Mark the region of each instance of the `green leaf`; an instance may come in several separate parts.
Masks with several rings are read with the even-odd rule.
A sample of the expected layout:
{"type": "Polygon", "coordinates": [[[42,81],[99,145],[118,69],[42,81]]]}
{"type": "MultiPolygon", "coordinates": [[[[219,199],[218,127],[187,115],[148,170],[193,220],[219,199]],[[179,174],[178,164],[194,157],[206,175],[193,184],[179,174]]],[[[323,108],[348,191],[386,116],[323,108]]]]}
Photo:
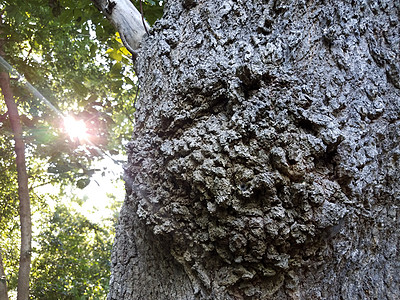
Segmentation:
{"type": "Polygon", "coordinates": [[[77,182],[77,184],[76,184],[79,189],[82,189],[85,188],[88,184],[89,186],[90,180],[89,178],[81,178],[83,179],[79,179],[77,182]]]}
{"type": "Polygon", "coordinates": [[[71,9],[64,9],[59,17],[61,23],[68,23],[72,21],[74,17],[74,11],[71,9]]]}
{"type": "Polygon", "coordinates": [[[122,56],[123,57],[121,52],[117,49],[110,49],[105,53],[108,53],[109,57],[119,62],[122,60],[122,56]]]}
{"type": "Polygon", "coordinates": [[[96,56],[98,47],[97,46],[96,44],[92,44],[90,48],[90,54],[92,57],[96,56]]]}
{"type": "Polygon", "coordinates": [[[122,69],[122,64],[119,62],[115,63],[111,68],[110,73],[112,77],[122,77],[121,71],[122,69]]]}

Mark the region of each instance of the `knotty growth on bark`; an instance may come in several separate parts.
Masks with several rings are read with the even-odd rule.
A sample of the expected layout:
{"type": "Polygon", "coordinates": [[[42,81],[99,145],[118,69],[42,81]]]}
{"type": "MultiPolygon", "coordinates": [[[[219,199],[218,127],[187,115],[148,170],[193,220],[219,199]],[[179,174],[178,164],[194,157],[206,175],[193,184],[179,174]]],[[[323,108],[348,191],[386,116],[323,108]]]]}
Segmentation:
{"type": "Polygon", "coordinates": [[[127,195],[121,212],[112,259],[111,290],[108,299],[392,299],[400,294],[398,254],[399,240],[400,164],[400,73],[399,68],[400,48],[399,1],[234,1],[226,0],[192,1],[168,1],[163,19],[158,21],[144,44],[137,67],[142,89],[138,100],[134,135],[128,147],[129,159],[126,168],[127,195]]]}

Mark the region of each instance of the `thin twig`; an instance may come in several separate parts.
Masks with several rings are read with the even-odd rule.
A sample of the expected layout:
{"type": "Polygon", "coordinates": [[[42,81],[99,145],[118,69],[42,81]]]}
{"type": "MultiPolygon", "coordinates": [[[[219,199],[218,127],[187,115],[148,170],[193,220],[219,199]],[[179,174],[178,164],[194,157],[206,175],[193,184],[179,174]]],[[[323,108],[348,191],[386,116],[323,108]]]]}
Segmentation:
{"type": "Polygon", "coordinates": [[[148,36],[149,34],[147,27],[145,23],[144,17],[142,4],[142,0],[140,0],[140,8],[141,12],[142,20],[143,25],[147,34],[148,36]]]}

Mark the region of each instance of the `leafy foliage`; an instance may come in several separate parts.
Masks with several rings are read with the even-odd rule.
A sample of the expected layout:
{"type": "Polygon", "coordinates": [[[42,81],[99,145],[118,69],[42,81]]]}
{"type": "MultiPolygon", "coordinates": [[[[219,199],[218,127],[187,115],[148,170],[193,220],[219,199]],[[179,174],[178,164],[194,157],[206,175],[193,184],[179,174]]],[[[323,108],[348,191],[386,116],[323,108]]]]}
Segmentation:
{"type": "MultiPolygon", "coordinates": [[[[64,113],[73,110],[75,115],[84,120],[91,129],[93,143],[103,151],[124,151],[123,142],[131,136],[134,107],[132,103],[137,91],[133,80],[135,76],[129,53],[122,44],[118,34],[89,1],[80,1],[36,0],[27,2],[18,0],[5,0],[3,4],[3,22],[2,33],[6,38],[5,47],[7,58],[26,79],[39,89],[42,94],[64,113]]],[[[17,82],[14,83],[14,93],[23,109],[23,119],[29,136],[28,141],[39,156],[49,159],[51,170],[57,170],[58,179],[74,180],[68,172],[80,169],[88,163],[92,157],[98,155],[91,146],[86,145],[90,152],[80,151],[59,130],[60,120],[58,116],[32,95],[17,82]]],[[[144,6],[151,22],[160,16],[162,7],[158,6],[150,9],[144,6]]]]}
{"type": "Polygon", "coordinates": [[[99,299],[107,293],[110,270],[109,261],[113,235],[111,228],[105,228],[91,222],[81,214],[63,205],[59,205],[54,212],[42,221],[42,232],[37,238],[37,246],[34,252],[34,256],[32,272],[32,299],[99,299]]]}
{"type": "MultiPolygon", "coordinates": [[[[136,95],[135,76],[129,53],[122,44],[118,34],[89,1],[49,0],[34,0],[29,2],[18,0],[5,0],[0,6],[2,10],[2,33],[5,37],[4,46],[8,61],[30,82],[63,113],[70,111],[77,117],[84,120],[90,130],[91,143],[80,147],[68,139],[66,133],[60,130],[61,118],[23,87],[19,81],[14,81],[14,94],[18,100],[24,122],[29,150],[47,164],[49,172],[53,174],[56,181],[80,182],[79,186],[84,187],[83,182],[88,183],[92,171],[88,168],[93,158],[105,152],[113,154],[124,151],[124,142],[130,138],[133,125],[134,106],[132,102],[136,95]]],[[[150,0],[150,4],[144,6],[152,21],[161,14],[161,7],[150,0]]],[[[9,128],[0,122],[0,133],[8,134],[9,128]]]]}
{"type": "MultiPolygon", "coordinates": [[[[83,189],[90,181],[90,177],[95,171],[90,163],[105,153],[113,155],[125,151],[124,144],[130,137],[133,126],[134,100],[137,92],[135,76],[129,53],[121,43],[119,36],[108,22],[88,0],[73,1],[69,0],[5,0],[0,3],[1,45],[6,54],[5,58],[63,114],[69,113],[84,120],[89,130],[91,143],[82,144],[70,139],[63,128],[60,116],[38,99],[16,77],[12,82],[14,95],[18,103],[23,124],[32,201],[35,218],[42,221],[43,228],[37,239],[32,280],[35,288],[34,295],[37,299],[90,299],[87,295],[104,295],[108,282],[108,264],[112,230],[88,222],[84,217],[60,205],[52,215],[46,203],[52,195],[43,198],[35,193],[36,187],[48,184],[65,185],[71,183],[83,189]]],[[[10,289],[16,286],[18,258],[19,231],[18,218],[18,197],[12,137],[4,102],[0,101],[0,244],[2,250],[10,289]]],[[[162,7],[153,1],[147,1],[143,8],[150,24],[162,14],[162,7]]]]}

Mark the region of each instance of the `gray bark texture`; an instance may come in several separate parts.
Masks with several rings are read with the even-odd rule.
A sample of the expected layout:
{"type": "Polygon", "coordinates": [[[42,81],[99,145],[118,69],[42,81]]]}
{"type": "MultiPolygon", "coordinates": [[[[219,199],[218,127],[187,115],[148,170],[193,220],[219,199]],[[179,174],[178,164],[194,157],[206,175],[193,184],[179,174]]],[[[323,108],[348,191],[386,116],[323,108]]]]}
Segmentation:
{"type": "Polygon", "coordinates": [[[143,44],[137,67],[142,89],[137,103],[136,122],[133,138],[128,147],[129,156],[125,174],[127,194],[121,213],[112,258],[111,288],[108,299],[380,299],[399,299],[400,291],[399,229],[400,179],[400,2],[396,0],[323,1],[281,0],[272,1],[212,0],[167,1],[163,18],[157,22],[143,44]]]}

